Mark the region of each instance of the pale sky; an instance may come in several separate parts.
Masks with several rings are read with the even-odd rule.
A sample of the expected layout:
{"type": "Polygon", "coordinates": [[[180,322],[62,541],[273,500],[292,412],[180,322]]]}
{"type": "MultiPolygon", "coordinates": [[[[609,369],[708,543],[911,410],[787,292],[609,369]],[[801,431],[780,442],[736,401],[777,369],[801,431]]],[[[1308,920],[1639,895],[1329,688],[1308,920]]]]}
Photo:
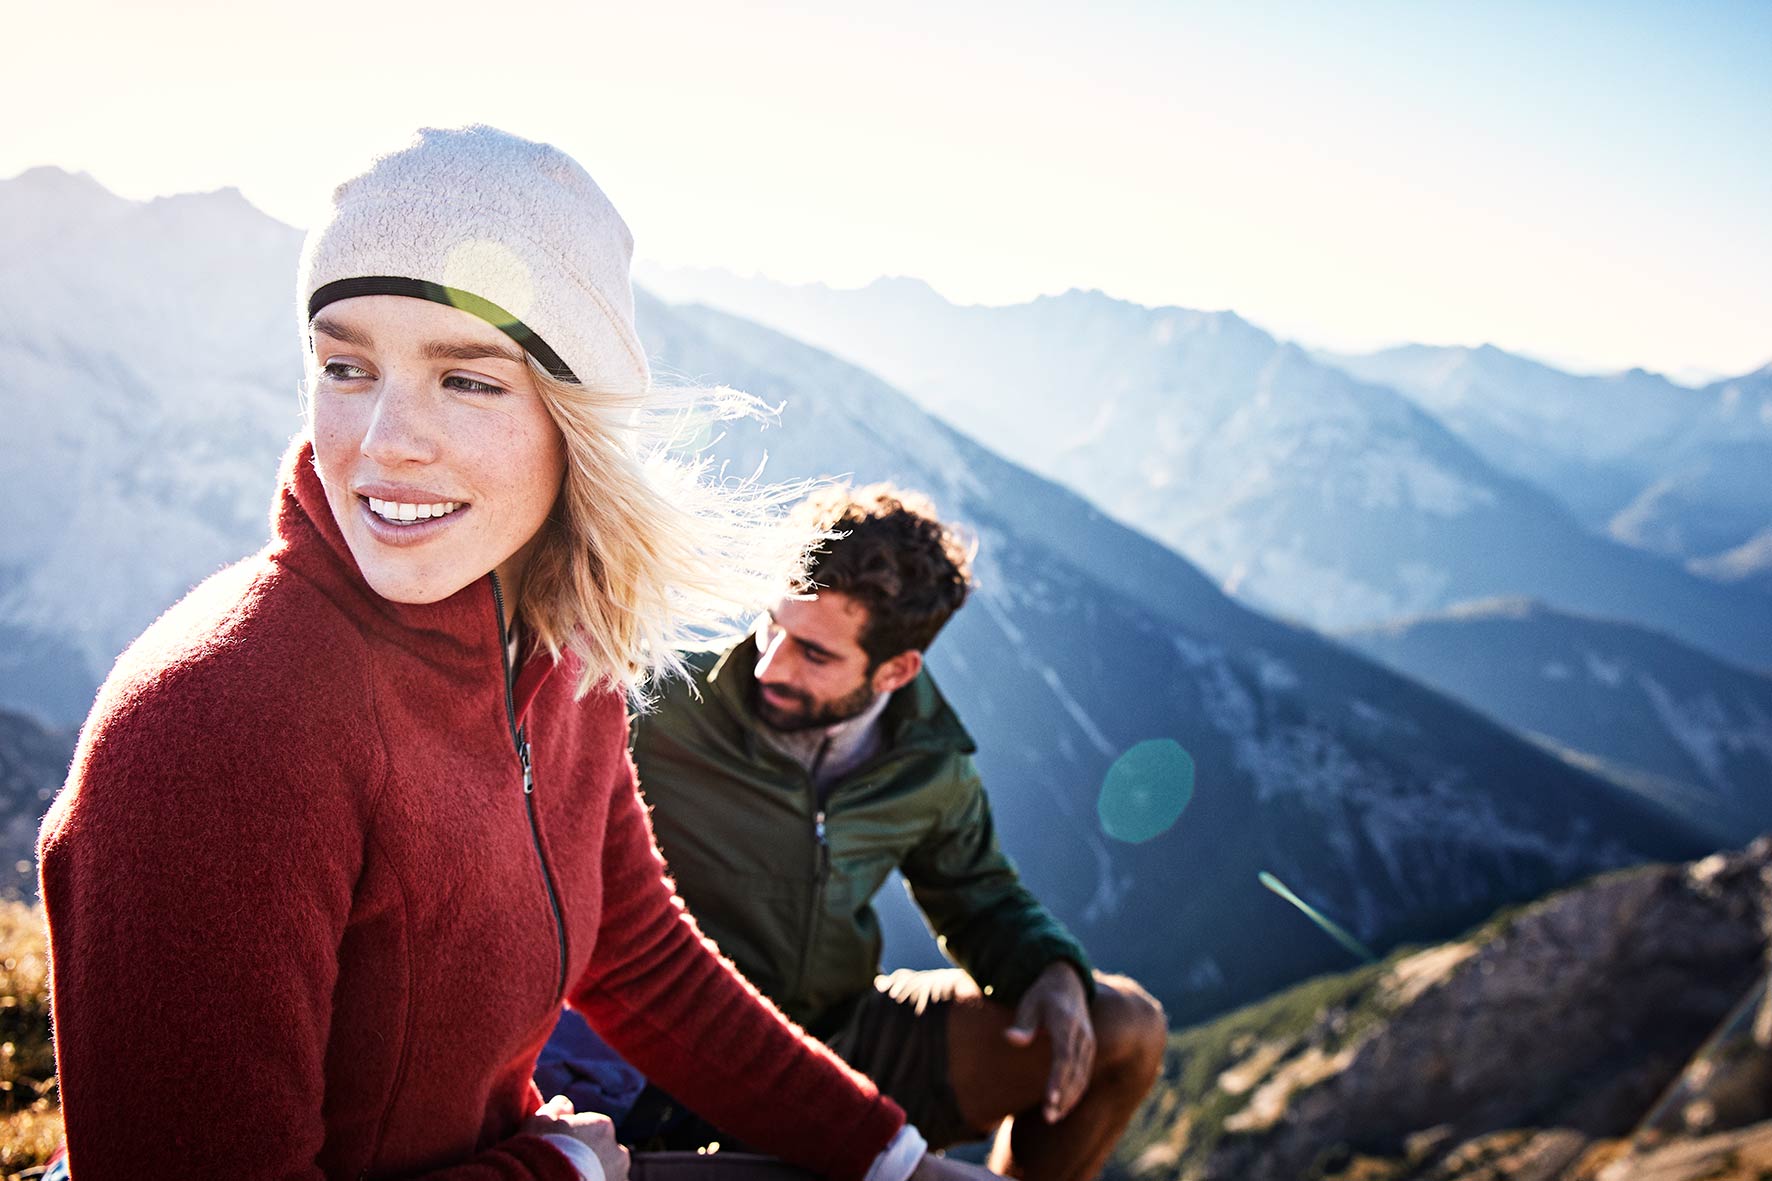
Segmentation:
{"type": "Polygon", "coordinates": [[[1002,303],[1084,286],[1143,303],[1233,310],[1281,335],[1325,347],[1368,348],[1403,341],[1497,345],[1584,370],[1640,366],[1682,376],[1745,373],[1772,358],[1772,3],[997,3],[792,4],[322,1],[273,7],[228,0],[60,0],[8,6],[0,178],[41,163],[85,171],[130,198],[235,185],[269,214],[305,226],[334,183],[420,125],[484,121],[567,148],[596,176],[631,223],[643,258],[853,287],[884,273],[921,276],[955,301],[1002,303]]]}

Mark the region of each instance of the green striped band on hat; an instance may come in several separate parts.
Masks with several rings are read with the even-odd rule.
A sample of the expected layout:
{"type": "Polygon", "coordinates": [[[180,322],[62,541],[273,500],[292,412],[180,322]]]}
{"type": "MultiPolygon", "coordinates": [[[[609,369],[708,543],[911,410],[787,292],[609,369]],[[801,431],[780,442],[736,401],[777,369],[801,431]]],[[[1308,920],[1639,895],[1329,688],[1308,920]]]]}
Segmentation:
{"type": "Polygon", "coordinates": [[[396,295],[424,299],[468,312],[497,328],[517,343],[557,379],[578,384],[578,379],[557,353],[542,337],[516,317],[495,303],[467,291],[432,282],[397,276],[367,276],[334,280],[316,289],[307,301],[309,321],[326,305],[342,300],[367,295],[396,295]]]}

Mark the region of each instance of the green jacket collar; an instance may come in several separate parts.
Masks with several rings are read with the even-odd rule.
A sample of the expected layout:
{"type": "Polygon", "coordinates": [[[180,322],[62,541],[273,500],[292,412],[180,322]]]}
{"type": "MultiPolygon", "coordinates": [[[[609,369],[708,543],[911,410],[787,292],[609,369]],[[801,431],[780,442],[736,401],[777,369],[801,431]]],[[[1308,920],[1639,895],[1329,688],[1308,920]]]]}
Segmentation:
{"type": "MultiPolygon", "coordinates": [[[[882,716],[888,747],[894,751],[923,748],[967,754],[975,753],[977,745],[943,697],[926,666],[913,681],[893,694],[882,716]]],[[[709,694],[741,724],[747,745],[754,749],[756,731],[763,723],[756,717],[751,691],[758,654],[753,637],[748,636],[719,656],[705,676],[709,694]]]]}

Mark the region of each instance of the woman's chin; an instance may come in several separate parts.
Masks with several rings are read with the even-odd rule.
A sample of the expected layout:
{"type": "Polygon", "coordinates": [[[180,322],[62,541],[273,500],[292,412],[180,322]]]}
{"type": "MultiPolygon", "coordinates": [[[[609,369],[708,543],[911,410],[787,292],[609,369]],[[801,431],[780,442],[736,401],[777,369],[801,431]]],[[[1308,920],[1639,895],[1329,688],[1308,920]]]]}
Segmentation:
{"type": "Polygon", "coordinates": [[[391,602],[407,605],[424,605],[439,602],[452,596],[484,575],[468,577],[413,576],[410,572],[381,569],[374,563],[365,565],[359,560],[365,580],[376,594],[391,602]]]}

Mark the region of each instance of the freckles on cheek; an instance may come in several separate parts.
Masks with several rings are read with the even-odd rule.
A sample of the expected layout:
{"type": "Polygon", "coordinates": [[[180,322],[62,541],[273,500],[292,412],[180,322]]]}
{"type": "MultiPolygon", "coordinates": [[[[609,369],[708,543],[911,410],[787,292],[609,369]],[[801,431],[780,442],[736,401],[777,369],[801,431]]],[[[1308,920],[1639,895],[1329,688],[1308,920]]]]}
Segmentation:
{"type": "Polygon", "coordinates": [[[349,422],[340,422],[340,416],[316,411],[310,427],[314,451],[315,467],[327,496],[342,524],[349,495],[348,488],[355,465],[361,436],[349,429],[349,422]]]}
{"type": "Polygon", "coordinates": [[[343,468],[350,449],[336,431],[327,431],[317,420],[312,430],[316,467],[324,483],[330,485],[335,477],[343,468]]]}
{"type": "Polygon", "coordinates": [[[356,416],[338,407],[333,400],[322,395],[314,401],[310,427],[317,457],[322,465],[346,459],[357,452],[362,436],[361,424],[353,420],[356,416]]]}

